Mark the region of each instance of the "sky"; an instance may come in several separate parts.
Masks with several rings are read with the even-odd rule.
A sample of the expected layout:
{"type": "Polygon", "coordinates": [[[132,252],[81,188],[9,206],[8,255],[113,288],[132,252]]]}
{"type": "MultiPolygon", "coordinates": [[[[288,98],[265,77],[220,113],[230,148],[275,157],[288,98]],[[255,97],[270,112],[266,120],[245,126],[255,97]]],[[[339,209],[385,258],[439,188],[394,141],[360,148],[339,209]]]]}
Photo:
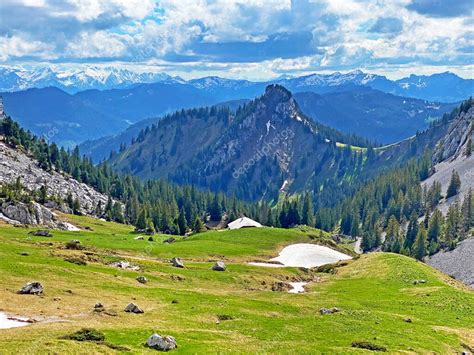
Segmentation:
{"type": "Polygon", "coordinates": [[[301,75],[317,72],[325,73],[358,69],[384,75],[396,79],[412,73],[421,74],[450,71],[466,78],[474,78],[474,35],[473,0],[220,0],[0,0],[0,65],[26,67],[51,66],[66,69],[90,65],[107,66],[114,65],[142,71],[165,72],[187,78],[217,75],[225,77],[261,80],[285,75],[301,75]]]}

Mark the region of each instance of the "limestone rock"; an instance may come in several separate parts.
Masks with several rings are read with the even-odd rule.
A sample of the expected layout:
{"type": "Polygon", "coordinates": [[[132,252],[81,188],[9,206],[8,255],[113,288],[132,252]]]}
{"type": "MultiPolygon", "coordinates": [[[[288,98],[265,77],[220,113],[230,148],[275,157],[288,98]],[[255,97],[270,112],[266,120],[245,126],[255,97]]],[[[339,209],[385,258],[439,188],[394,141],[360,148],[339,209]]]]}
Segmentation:
{"type": "Polygon", "coordinates": [[[146,277],[144,276],[138,276],[136,279],[139,283],[146,284],[148,281],[146,277]]]}
{"type": "Polygon", "coordinates": [[[34,237],[35,236],[52,237],[52,234],[48,231],[50,230],[37,230],[33,232],[34,237]]]}
{"type": "Polygon", "coordinates": [[[328,308],[322,307],[319,311],[321,315],[327,314],[331,314],[336,313],[340,311],[337,307],[328,308]]]}
{"type": "Polygon", "coordinates": [[[163,351],[167,351],[172,350],[177,348],[177,344],[175,338],[171,336],[162,336],[158,334],[155,333],[148,338],[147,343],[148,346],[157,350],[163,351]]]}
{"type": "Polygon", "coordinates": [[[19,294],[30,294],[39,295],[43,294],[44,289],[41,283],[35,281],[33,282],[29,282],[18,291],[16,292],[19,294]]]}
{"type": "Polygon", "coordinates": [[[226,266],[224,262],[220,261],[218,261],[213,265],[212,270],[217,271],[224,271],[226,270],[226,266]]]}
{"type": "Polygon", "coordinates": [[[134,303],[130,303],[124,310],[126,312],[138,314],[143,313],[145,312],[135,304],[134,303]]]}
{"type": "Polygon", "coordinates": [[[184,264],[179,257],[176,257],[172,258],[170,262],[171,262],[171,263],[174,267],[183,268],[184,268],[184,264]]]}

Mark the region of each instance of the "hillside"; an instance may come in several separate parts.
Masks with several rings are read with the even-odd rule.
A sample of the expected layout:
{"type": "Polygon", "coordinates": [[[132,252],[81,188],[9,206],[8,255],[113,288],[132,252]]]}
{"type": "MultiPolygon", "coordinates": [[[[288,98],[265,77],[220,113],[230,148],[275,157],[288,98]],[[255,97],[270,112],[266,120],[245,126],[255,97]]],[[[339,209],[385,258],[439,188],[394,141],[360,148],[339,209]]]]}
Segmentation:
{"type": "Polygon", "coordinates": [[[0,281],[4,286],[0,291],[3,312],[13,316],[35,319],[35,323],[23,327],[1,330],[0,345],[4,351],[38,353],[47,347],[49,351],[58,352],[116,353],[127,349],[134,353],[156,353],[143,345],[153,332],[175,336],[178,346],[172,353],[211,352],[218,348],[220,352],[246,351],[287,352],[290,346],[304,352],[362,352],[350,345],[354,342],[366,342],[386,348],[389,352],[461,352],[473,347],[472,324],[474,296],[458,283],[425,265],[403,256],[377,253],[363,256],[338,268],[335,274],[303,271],[296,268],[266,268],[247,265],[246,261],[271,257],[283,245],[304,241],[311,242],[308,236],[296,230],[262,229],[204,233],[169,244],[161,243],[167,236],[158,234],[152,242],[136,240],[128,227],[81,217],[72,217],[71,222],[92,231],[72,232],[58,232],[44,244],[42,237],[26,238],[29,229],[21,229],[0,225],[0,241],[3,246],[0,252],[0,281]],[[94,328],[105,335],[106,344],[61,339],[83,327],[94,328]],[[273,284],[306,280],[305,293],[295,294],[270,290],[273,284]],[[32,280],[40,281],[44,287],[44,296],[14,294],[18,288],[32,280]],[[139,271],[116,268],[108,264],[118,260],[127,260],[140,267],[139,271]],[[80,240],[83,250],[64,250],[64,243],[72,239],[80,240]],[[122,311],[132,301],[144,310],[144,314],[131,314],[122,311]],[[180,256],[186,265],[184,269],[173,268],[168,261],[171,256],[180,256]],[[225,260],[227,271],[219,272],[210,270],[214,260],[225,260]],[[321,315],[319,309],[337,307],[340,311],[334,314],[321,315]],[[141,284],[134,279],[144,275],[149,282],[141,284]],[[78,265],[67,260],[83,259],[86,265],[78,265]],[[103,303],[104,311],[94,309],[94,304],[103,303]],[[444,312],[433,312],[441,303],[444,312]],[[425,280],[424,284],[414,284],[414,280],[425,280]],[[29,338],[37,339],[33,349],[29,338]]]}

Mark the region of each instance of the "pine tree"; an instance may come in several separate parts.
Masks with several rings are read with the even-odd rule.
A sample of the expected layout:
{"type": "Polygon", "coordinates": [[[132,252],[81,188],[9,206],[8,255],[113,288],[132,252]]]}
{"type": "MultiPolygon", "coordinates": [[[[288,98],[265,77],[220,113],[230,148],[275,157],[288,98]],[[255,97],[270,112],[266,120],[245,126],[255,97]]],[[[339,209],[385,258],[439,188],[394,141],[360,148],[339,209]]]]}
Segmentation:
{"type": "Polygon", "coordinates": [[[178,230],[180,235],[185,235],[187,230],[187,223],[184,209],[183,206],[180,210],[177,221],[178,230]]]}
{"type": "Polygon", "coordinates": [[[195,221],[192,228],[195,233],[199,233],[204,231],[205,229],[205,227],[203,222],[200,217],[196,217],[195,221]]]}
{"type": "Polygon", "coordinates": [[[450,183],[447,190],[446,197],[449,198],[456,195],[459,191],[461,186],[461,181],[458,173],[454,170],[453,169],[450,181],[450,183]]]}
{"type": "Polygon", "coordinates": [[[386,232],[386,237],[383,250],[398,253],[400,250],[400,240],[399,242],[400,235],[399,237],[400,231],[400,226],[398,222],[395,217],[395,216],[392,215],[389,220],[386,232]]]}
{"type": "Polygon", "coordinates": [[[147,216],[146,209],[142,207],[139,214],[135,225],[137,230],[144,230],[148,227],[147,220],[147,216]]]}
{"type": "Polygon", "coordinates": [[[421,260],[422,260],[427,253],[426,247],[427,241],[427,235],[426,230],[423,224],[421,224],[418,231],[416,239],[414,245],[413,255],[416,259],[421,260]]]}
{"type": "Polygon", "coordinates": [[[302,212],[302,218],[301,223],[310,226],[314,226],[315,224],[311,195],[307,192],[304,197],[303,207],[302,212]]]}

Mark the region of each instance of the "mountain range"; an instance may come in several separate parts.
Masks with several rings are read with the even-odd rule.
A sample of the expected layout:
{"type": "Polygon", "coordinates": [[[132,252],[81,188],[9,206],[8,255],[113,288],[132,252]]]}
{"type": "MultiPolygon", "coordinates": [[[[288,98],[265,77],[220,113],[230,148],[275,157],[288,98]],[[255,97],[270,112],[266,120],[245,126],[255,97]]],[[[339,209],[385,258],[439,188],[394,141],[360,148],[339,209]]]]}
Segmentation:
{"type": "Polygon", "coordinates": [[[423,75],[413,75],[397,80],[391,80],[384,76],[364,72],[360,70],[356,70],[345,73],[336,72],[331,74],[313,74],[292,78],[285,76],[262,82],[243,80],[228,79],[217,77],[206,77],[187,81],[177,76],[173,77],[165,73],[147,72],[138,72],[122,68],[89,66],[83,69],[76,69],[62,70],[49,67],[45,67],[29,70],[22,68],[0,66],[0,91],[8,92],[53,86],[60,88],[69,93],[92,89],[104,90],[129,87],[136,84],[153,83],[186,84],[214,97],[217,101],[221,101],[246,98],[250,100],[262,92],[267,85],[274,83],[284,86],[293,92],[303,92],[307,91],[319,93],[332,92],[346,86],[365,86],[397,95],[418,98],[431,101],[450,102],[461,101],[473,95],[473,80],[462,78],[450,72],[446,72],[427,76],[423,75]]]}
{"type": "MultiPolygon", "coordinates": [[[[2,94],[7,112],[24,127],[61,145],[72,146],[88,141],[82,149],[97,161],[107,157],[112,150],[117,150],[120,145],[130,143],[131,138],[142,129],[158,120],[164,115],[176,110],[202,106],[222,105],[235,109],[250,99],[234,99],[226,102],[227,94],[218,95],[209,89],[205,90],[188,84],[162,82],[151,84],[139,84],[125,89],[97,90],[87,90],[73,94],[69,94],[58,88],[50,87],[2,94]]],[[[405,138],[429,126],[430,121],[441,116],[452,109],[455,105],[397,96],[363,86],[345,86],[336,91],[320,94],[312,92],[297,92],[295,98],[306,115],[314,120],[344,132],[364,136],[370,140],[385,143],[391,143],[405,138]]],[[[262,88],[255,96],[260,95],[266,88],[262,88]]]]}

